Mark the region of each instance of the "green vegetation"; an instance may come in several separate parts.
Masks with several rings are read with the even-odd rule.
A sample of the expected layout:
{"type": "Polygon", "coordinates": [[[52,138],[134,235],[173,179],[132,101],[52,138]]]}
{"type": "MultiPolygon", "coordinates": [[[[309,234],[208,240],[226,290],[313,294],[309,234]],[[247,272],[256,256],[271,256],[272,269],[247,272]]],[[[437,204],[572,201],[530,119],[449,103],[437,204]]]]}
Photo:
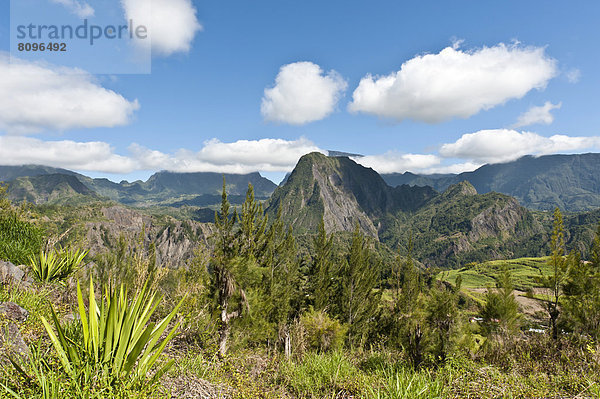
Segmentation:
{"type": "Polygon", "coordinates": [[[28,261],[29,257],[37,253],[41,250],[43,241],[42,232],[38,227],[26,219],[27,213],[25,207],[17,207],[11,204],[7,197],[6,188],[0,184],[0,260],[4,260],[12,262],[18,265],[24,264],[28,261]]]}
{"type": "Polygon", "coordinates": [[[600,225],[599,223],[590,253],[590,262],[581,262],[578,254],[571,254],[570,259],[571,263],[566,276],[566,282],[563,287],[564,288],[565,302],[564,306],[569,320],[566,324],[570,324],[574,330],[581,334],[589,336],[594,339],[598,339],[600,335],[600,316],[596,310],[600,307],[600,225]]]}
{"type": "MultiPolygon", "coordinates": [[[[35,204],[58,205],[79,205],[90,204],[103,200],[112,200],[123,204],[144,207],[161,205],[176,206],[200,204],[200,206],[217,205],[222,175],[218,173],[181,173],[159,172],[150,177],[146,182],[139,181],[115,183],[105,179],[94,179],[68,170],[34,165],[23,166],[0,166],[0,180],[9,183],[9,193],[12,200],[19,201],[25,200],[35,204]]],[[[256,172],[247,175],[229,174],[225,175],[228,182],[228,193],[242,197],[249,183],[253,185],[260,197],[268,197],[277,186],[256,172]]]]}
{"type": "MultiPolygon", "coordinates": [[[[85,208],[90,219],[112,212],[129,222],[133,217],[142,229],[136,234],[114,236],[101,228],[91,231],[105,241],[108,251],[87,256],[94,262],[60,276],[61,284],[50,284],[51,278],[39,278],[27,289],[11,283],[0,286],[0,301],[14,301],[32,312],[28,320],[18,325],[31,353],[0,370],[0,397],[146,398],[157,397],[224,396],[234,398],[347,398],[558,397],[593,396],[600,392],[600,347],[597,342],[600,319],[600,227],[595,240],[581,244],[589,247],[587,257],[572,251],[558,211],[554,214],[554,233],[545,232],[550,257],[473,263],[451,271],[422,267],[425,217],[446,235],[475,232],[463,222],[500,207],[515,216],[528,216],[510,200],[496,195],[477,197],[467,184],[456,185],[421,209],[404,215],[409,220],[419,214],[423,220],[403,232],[398,254],[382,256],[381,245],[363,231],[360,221],[353,220],[353,232],[340,235],[328,234],[323,216],[307,236],[297,237],[285,222],[284,210],[266,212],[249,185],[243,205],[238,209],[231,206],[223,181],[220,207],[204,241],[186,240],[198,233],[192,223],[178,224],[168,218],[148,235],[144,217],[119,208],[105,209],[85,208]],[[159,246],[179,240],[195,247],[195,256],[171,268],[165,266],[159,246]],[[160,237],[177,230],[167,241],[156,242],[160,237]],[[469,204],[475,211],[460,210],[460,204],[469,204]],[[529,299],[514,290],[531,292],[529,299]]],[[[42,276],[49,276],[61,257],[61,251],[45,254],[42,276]]],[[[65,254],[76,265],[86,256],[84,251],[65,254]]],[[[499,240],[508,243],[511,237],[517,227],[499,240]]],[[[62,220],[69,233],[72,224],[62,220]]]]}
{"type": "Polygon", "coordinates": [[[459,269],[451,270],[442,272],[440,276],[443,280],[454,284],[459,275],[463,284],[460,286],[464,289],[486,288],[490,286],[495,287],[506,267],[510,273],[514,287],[518,290],[525,291],[530,288],[537,288],[543,286],[539,280],[540,275],[547,276],[551,273],[551,268],[548,263],[549,257],[541,257],[539,258],[520,258],[516,259],[488,261],[480,263],[471,263],[459,269]]]}
{"type": "Polygon", "coordinates": [[[63,249],[59,251],[53,250],[39,253],[39,255],[30,257],[29,262],[30,267],[33,278],[42,283],[48,283],[56,281],[63,282],[77,270],[89,251],[78,249],[63,249]]]}
{"type": "Polygon", "coordinates": [[[64,371],[77,383],[83,386],[93,384],[111,386],[122,383],[128,388],[134,386],[138,389],[151,392],[163,374],[174,364],[172,360],[154,372],[150,380],[148,376],[168,342],[172,339],[177,329],[177,324],[161,341],[161,337],[178,310],[178,306],[165,318],[157,322],[149,322],[157,306],[158,299],[155,294],[149,294],[145,286],[131,301],[123,287],[105,294],[105,300],[99,305],[95,297],[93,282],[90,280],[89,309],[87,314],[81,289],[78,283],[77,289],[79,320],[75,327],[81,330],[82,343],[75,343],[73,337],[69,337],[53,310],[52,317],[56,334],[45,318],[41,319],[51,340],[64,371]]]}

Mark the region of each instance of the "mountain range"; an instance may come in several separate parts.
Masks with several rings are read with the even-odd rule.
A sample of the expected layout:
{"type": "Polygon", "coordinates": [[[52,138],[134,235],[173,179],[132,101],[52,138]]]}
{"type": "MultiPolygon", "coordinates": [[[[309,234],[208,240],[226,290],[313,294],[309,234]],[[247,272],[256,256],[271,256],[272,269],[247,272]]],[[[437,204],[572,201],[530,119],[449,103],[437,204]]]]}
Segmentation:
{"type": "Polygon", "coordinates": [[[525,207],[537,210],[552,210],[558,206],[563,210],[573,212],[592,210],[600,207],[600,154],[596,153],[569,155],[526,156],[511,162],[485,165],[474,171],[459,174],[419,175],[408,172],[401,174],[383,174],[382,178],[390,185],[395,186],[406,184],[418,186],[429,186],[439,191],[443,191],[451,185],[463,181],[469,181],[479,193],[497,192],[513,196],[525,207]]]}
{"type": "Polygon", "coordinates": [[[116,183],[106,179],[94,179],[68,170],[35,165],[23,166],[0,166],[0,181],[8,182],[10,199],[19,201],[24,200],[36,204],[76,204],[95,201],[104,198],[135,207],[196,204],[210,205],[220,202],[223,181],[225,177],[228,192],[234,200],[243,201],[249,183],[253,185],[257,198],[264,200],[269,197],[276,187],[274,183],[257,173],[241,174],[157,172],[145,182],[141,181],[116,183]]]}
{"type": "Polygon", "coordinates": [[[363,167],[347,157],[328,157],[319,153],[312,153],[302,157],[284,185],[277,188],[268,202],[267,213],[272,218],[280,209],[284,222],[294,227],[294,232],[299,235],[314,233],[323,218],[327,232],[344,234],[353,231],[356,225],[368,236],[394,250],[405,248],[412,238],[415,253],[425,265],[454,267],[465,262],[523,255],[525,251],[541,252],[545,244],[545,230],[541,222],[537,220],[531,211],[523,207],[512,197],[497,193],[478,194],[473,185],[465,181],[449,186],[442,194],[429,187],[403,185],[395,187],[388,185],[381,176],[371,169],[363,167]]]}
{"type": "MultiPolygon", "coordinates": [[[[600,153],[567,155],[527,156],[511,162],[485,165],[474,171],[457,174],[442,174],[420,175],[409,172],[380,175],[384,182],[393,187],[405,185],[423,187],[428,186],[441,193],[452,185],[464,181],[471,183],[479,193],[497,192],[515,197],[521,205],[534,210],[552,210],[557,206],[568,212],[590,211],[600,207],[600,153]]],[[[145,181],[115,183],[107,179],[94,179],[69,170],[36,165],[19,166],[0,166],[0,181],[10,182],[11,198],[36,203],[75,203],[97,200],[98,196],[133,206],[172,205],[208,206],[218,203],[222,185],[222,173],[188,173],[158,172],[145,181]]],[[[243,201],[248,182],[253,184],[257,198],[265,199],[271,196],[277,186],[257,172],[245,175],[225,174],[228,192],[234,201],[243,201]]],[[[330,150],[329,157],[334,159],[359,156],[330,150]]],[[[285,185],[291,174],[288,174],[280,185],[285,185]]]]}
{"type": "MultiPolygon", "coordinates": [[[[456,175],[417,175],[409,173],[389,175],[380,175],[372,169],[361,166],[347,156],[327,156],[320,153],[304,155],[280,187],[256,173],[241,175],[225,175],[230,200],[234,205],[242,203],[249,183],[253,185],[258,199],[263,201],[271,221],[280,210],[283,219],[305,243],[323,219],[327,231],[345,238],[357,226],[388,254],[406,252],[409,242],[413,242],[414,256],[426,266],[457,267],[469,262],[514,257],[543,255],[547,253],[548,233],[551,227],[551,212],[538,212],[560,206],[565,210],[581,212],[565,214],[568,242],[578,242],[583,253],[596,225],[600,219],[600,179],[595,172],[600,170],[600,154],[535,157],[525,157],[510,163],[483,166],[475,171],[456,175]]],[[[215,173],[185,173],[159,172],[144,181],[114,183],[106,179],[94,179],[68,170],[32,165],[0,167],[0,181],[8,181],[10,198],[40,204],[97,206],[109,199],[123,206],[171,210],[160,212],[176,216],[181,220],[193,219],[197,222],[211,222],[220,199],[223,175],[215,173]]],[[[173,253],[187,253],[174,242],[173,253]]]]}

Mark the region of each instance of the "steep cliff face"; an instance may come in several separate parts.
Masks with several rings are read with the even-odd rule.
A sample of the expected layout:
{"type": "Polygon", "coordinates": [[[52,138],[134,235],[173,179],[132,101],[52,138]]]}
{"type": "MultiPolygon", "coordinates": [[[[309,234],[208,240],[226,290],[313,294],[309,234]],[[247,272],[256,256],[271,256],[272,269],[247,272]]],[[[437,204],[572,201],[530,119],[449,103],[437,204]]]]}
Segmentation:
{"type": "Polygon", "coordinates": [[[524,222],[527,218],[528,212],[525,208],[521,207],[514,198],[508,198],[505,203],[494,204],[477,215],[471,221],[471,229],[468,234],[469,241],[477,241],[489,237],[498,237],[504,239],[509,238],[517,233],[519,224],[524,222]]]}
{"type": "Polygon", "coordinates": [[[357,223],[365,234],[378,238],[382,220],[389,215],[398,211],[417,208],[436,195],[432,188],[417,187],[413,188],[407,186],[395,188],[389,187],[374,170],[364,167],[345,157],[328,157],[319,153],[312,153],[302,157],[284,185],[276,189],[269,202],[267,212],[273,217],[281,206],[283,219],[292,226],[297,234],[315,231],[322,217],[328,232],[352,231],[357,223]]]}
{"type": "Polygon", "coordinates": [[[323,204],[323,216],[325,227],[327,231],[351,231],[357,222],[361,229],[370,236],[377,237],[377,230],[369,217],[362,208],[355,196],[348,189],[338,174],[332,173],[328,174],[327,171],[321,171],[318,165],[312,164],[312,170],[315,181],[319,189],[319,199],[323,204]]]}
{"type": "Polygon", "coordinates": [[[154,218],[120,206],[104,207],[100,211],[101,217],[96,220],[86,222],[83,226],[87,243],[91,255],[99,254],[107,251],[114,247],[118,239],[122,235],[132,243],[142,235],[145,243],[153,242],[156,246],[157,260],[160,264],[170,267],[178,267],[194,256],[194,251],[199,243],[206,243],[207,238],[212,234],[213,225],[188,221],[180,221],[168,218],[159,222],[154,218]]]}

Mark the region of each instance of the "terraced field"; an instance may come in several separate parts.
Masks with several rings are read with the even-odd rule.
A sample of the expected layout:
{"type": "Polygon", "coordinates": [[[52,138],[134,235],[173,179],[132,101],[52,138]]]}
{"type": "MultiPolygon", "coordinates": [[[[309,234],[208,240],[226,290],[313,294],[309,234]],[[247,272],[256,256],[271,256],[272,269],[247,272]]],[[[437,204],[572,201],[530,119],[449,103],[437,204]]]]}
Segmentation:
{"type": "Polygon", "coordinates": [[[500,275],[505,265],[508,266],[512,276],[515,289],[521,291],[525,291],[530,288],[540,288],[539,279],[542,275],[548,275],[552,272],[548,262],[549,257],[543,257],[539,258],[522,258],[507,260],[497,260],[480,263],[471,263],[460,269],[445,271],[440,274],[440,279],[454,284],[459,274],[462,278],[462,289],[473,290],[496,286],[496,280],[500,275]]]}

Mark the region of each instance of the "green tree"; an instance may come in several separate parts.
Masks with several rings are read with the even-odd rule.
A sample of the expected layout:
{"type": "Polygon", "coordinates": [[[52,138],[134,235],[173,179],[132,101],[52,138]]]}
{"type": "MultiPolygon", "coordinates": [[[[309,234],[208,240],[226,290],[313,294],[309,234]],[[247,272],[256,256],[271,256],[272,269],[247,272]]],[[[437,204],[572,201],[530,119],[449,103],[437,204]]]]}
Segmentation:
{"type": "Polygon", "coordinates": [[[323,219],[322,218],[319,227],[318,233],[314,240],[314,254],[312,261],[310,274],[312,299],[315,311],[325,310],[331,305],[332,291],[335,288],[333,283],[334,275],[334,264],[332,260],[332,255],[333,235],[327,236],[323,219]]]}
{"type": "Polygon", "coordinates": [[[396,291],[397,291],[394,309],[394,312],[397,316],[396,320],[398,325],[396,329],[400,344],[407,354],[414,368],[417,368],[422,362],[425,346],[426,337],[422,297],[422,285],[420,279],[420,274],[415,265],[413,259],[413,247],[412,236],[409,236],[408,250],[405,259],[399,257],[397,262],[400,275],[395,278],[397,286],[396,291]]]}
{"type": "Polygon", "coordinates": [[[239,248],[234,229],[237,217],[237,212],[230,213],[230,204],[227,197],[225,179],[223,179],[222,199],[220,212],[215,214],[215,223],[216,231],[213,237],[215,244],[210,266],[212,270],[211,291],[216,299],[215,309],[219,314],[220,318],[219,333],[219,352],[223,357],[226,353],[233,320],[242,316],[243,305],[247,306],[246,291],[239,285],[236,273],[239,260],[239,248]]]}
{"type": "Polygon", "coordinates": [[[549,319],[553,339],[558,339],[558,322],[560,314],[560,300],[563,293],[562,287],[567,276],[569,260],[566,257],[565,235],[562,215],[558,207],[555,209],[554,216],[553,231],[550,245],[551,253],[549,261],[549,265],[551,268],[551,274],[541,279],[544,287],[548,292],[545,304],[549,319]]]}
{"type": "Polygon", "coordinates": [[[444,284],[439,284],[432,289],[427,306],[427,321],[433,333],[432,336],[434,343],[434,354],[440,361],[444,362],[451,348],[451,339],[455,329],[458,324],[458,290],[453,290],[444,286],[444,284]]]}
{"type": "Polygon", "coordinates": [[[252,184],[249,183],[244,203],[242,205],[242,212],[240,216],[239,244],[239,255],[257,260],[265,253],[267,236],[266,231],[268,219],[264,214],[262,204],[256,201],[252,184]]]}
{"type": "Polygon", "coordinates": [[[346,322],[349,328],[348,335],[349,340],[352,345],[360,345],[369,331],[369,323],[375,315],[381,294],[375,291],[378,277],[378,266],[373,260],[372,254],[368,246],[368,242],[362,233],[358,224],[356,224],[350,250],[342,265],[341,272],[341,282],[339,300],[340,318],[346,322]]]}
{"type": "Polygon", "coordinates": [[[511,274],[509,268],[505,265],[499,278],[495,290],[489,288],[486,295],[484,308],[482,310],[481,315],[485,322],[484,326],[487,336],[497,334],[504,338],[508,338],[518,331],[521,319],[518,309],[518,304],[514,295],[514,288],[511,274]]]}
{"type": "Polygon", "coordinates": [[[289,348],[289,326],[294,316],[298,315],[300,275],[295,241],[290,228],[286,230],[279,210],[275,221],[267,228],[267,219],[261,206],[256,204],[250,186],[240,219],[240,241],[242,246],[253,250],[240,250],[241,261],[239,265],[244,267],[239,269],[240,279],[246,289],[252,310],[246,324],[246,334],[250,341],[266,343],[269,348],[283,343],[284,348],[289,348]]]}
{"type": "Polygon", "coordinates": [[[565,302],[565,307],[564,311],[569,322],[573,330],[578,333],[587,335],[595,339],[600,338],[600,223],[597,229],[596,235],[593,241],[590,255],[590,261],[586,262],[581,261],[579,254],[573,253],[570,256],[570,266],[568,272],[567,281],[564,286],[565,302]]]}
{"type": "Polygon", "coordinates": [[[286,230],[279,209],[276,219],[269,229],[264,261],[267,271],[264,288],[266,293],[266,316],[268,321],[275,326],[278,342],[283,343],[285,354],[289,357],[291,349],[290,326],[295,317],[299,315],[301,302],[299,260],[297,254],[297,249],[291,227],[286,230]]]}

